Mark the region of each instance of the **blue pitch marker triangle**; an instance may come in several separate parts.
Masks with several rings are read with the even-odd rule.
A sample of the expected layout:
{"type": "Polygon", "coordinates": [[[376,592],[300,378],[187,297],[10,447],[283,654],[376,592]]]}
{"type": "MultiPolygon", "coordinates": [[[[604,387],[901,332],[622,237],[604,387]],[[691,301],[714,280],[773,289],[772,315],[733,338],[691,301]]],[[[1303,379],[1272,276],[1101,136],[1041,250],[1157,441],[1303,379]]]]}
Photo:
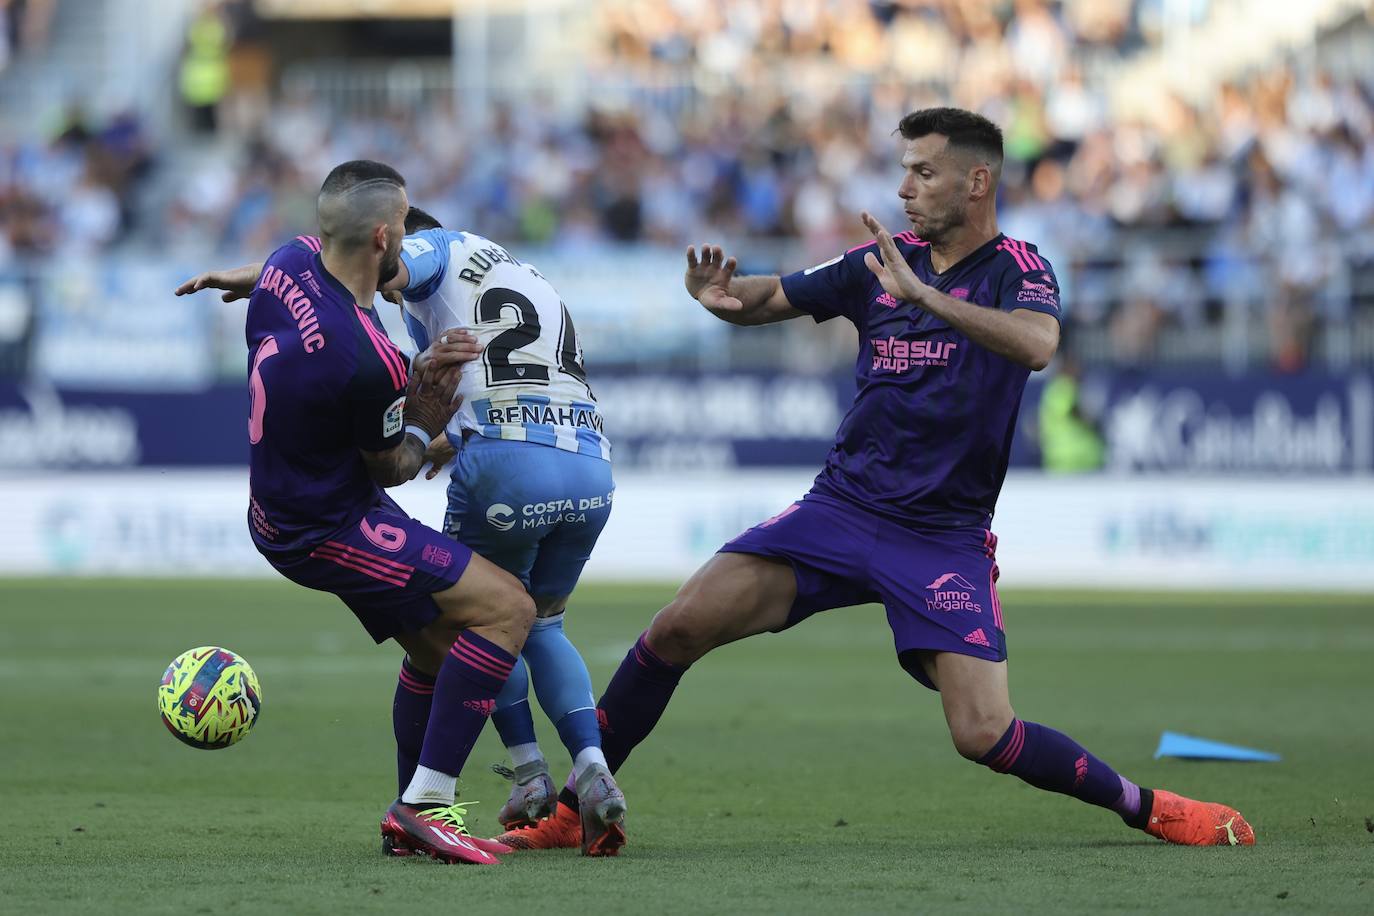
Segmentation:
{"type": "Polygon", "coordinates": [[[1279,754],[1204,739],[1173,732],[1165,731],[1162,735],[1157,749],[1154,755],[1156,759],[1163,757],[1260,762],[1275,762],[1281,759],[1279,754]]]}

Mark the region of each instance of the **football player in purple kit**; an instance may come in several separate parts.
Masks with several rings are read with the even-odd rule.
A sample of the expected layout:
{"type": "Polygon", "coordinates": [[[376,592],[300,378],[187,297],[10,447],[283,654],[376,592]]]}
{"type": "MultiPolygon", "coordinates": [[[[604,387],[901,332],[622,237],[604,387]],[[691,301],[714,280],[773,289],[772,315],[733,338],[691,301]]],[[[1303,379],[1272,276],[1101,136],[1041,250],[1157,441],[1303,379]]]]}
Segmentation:
{"type": "MultiPolygon", "coordinates": [[[[371,308],[375,290],[397,272],[408,202],[401,175],[382,163],[354,160],[332,170],[318,197],[319,238],[300,236],[270,256],[249,300],[246,323],[250,395],[250,533],[258,549],[277,571],[295,583],[338,595],[378,643],[392,638],[406,650],[393,709],[398,750],[419,762],[412,780],[382,818],[384,848],[428,854],[448,862],[494,864],[508,847],[468,835],[454,785],[535,620],[533,602],[515,578],[452,539],[411,519],[381,489],[411,480],[421,468],[430,440],[441,435],[460,403],[454,397],[462,362],[476,358],[476,342],[462,331],[448,331],[409,367],[371,308]]],[[[183,284],[178,295],[217,285],[209,273],[183,284]]]]}
{"type": "Polygon", "coordinates": [[[997,593],[996,538],[988,527],[1005,474],[1019,404],[1029,373],[1048,364],[1058,346],[1060,306],[1054,271],[1033,245],[1003,236],[996,227],[995,197],[1003,159],[1001,132],[993,123],[969,111],[941,107],[910,113],[899,124],[905,145],[900,195],[913,230],[892,236],[868,213],[862,219],[876,239],[825,263],[787,276],[734,276],[736,262],[716,246],[687,251],[686,289],[713,315],[739,325],[758,325],[809,315],[818,323],[842,316],[859,329],[858,391],[815,486],[800,501],[729,542],[686,583],[629,651],[598,705],[603,724],[603,749],[613,772],[652,730],[688,667],[714,648],[758,633],[782,631],[821,611],[873,602],[884,604],[900,665],[921,684],[938,691],[955,748],[967,759],[1117,813],[1127,824],[1169,842],[1190,845],[1253,845],[1254,832],[1235,809],[1136,786],[1061,732],[1017,717],[1010,704],[1002,608],[997,593]]]}

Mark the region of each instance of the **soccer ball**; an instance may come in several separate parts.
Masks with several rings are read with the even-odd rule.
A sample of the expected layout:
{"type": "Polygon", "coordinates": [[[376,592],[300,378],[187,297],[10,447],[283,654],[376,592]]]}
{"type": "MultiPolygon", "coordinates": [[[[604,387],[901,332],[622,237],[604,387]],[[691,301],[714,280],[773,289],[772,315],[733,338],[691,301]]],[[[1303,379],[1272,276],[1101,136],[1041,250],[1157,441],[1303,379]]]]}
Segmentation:
{"type": "Polygon", "coordinates": [[[174,736],[186,744],[199,749],[220,749],[236,743],[244,737],[256,722],[261,704],[261,690],[257,676],[245,660],[229,650],[211,646],[191,649],[176,657],[165,671],[158,689],[158,703],[163,723],[174,736]]]}

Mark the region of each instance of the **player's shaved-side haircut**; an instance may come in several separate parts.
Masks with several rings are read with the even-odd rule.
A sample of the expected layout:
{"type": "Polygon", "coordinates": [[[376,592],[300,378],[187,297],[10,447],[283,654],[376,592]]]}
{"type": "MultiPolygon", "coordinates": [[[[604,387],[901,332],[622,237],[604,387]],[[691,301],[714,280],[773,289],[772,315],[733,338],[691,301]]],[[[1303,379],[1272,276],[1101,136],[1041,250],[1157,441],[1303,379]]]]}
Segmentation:
{"type": "Polygon", "coordinates": [[[396,170],[382,163],[368,160],[356,160],[341,164],[331,171],[322,185],[317,202],[318,217],[322,239],[346,249],[355,249],[367,244],[376,225],[390,221],[402,204],[405,180],[396,170]]]}
{"type": "Polygon", "coordinates": [[[442,224],[433,216],[420,208],[412,206],[408,210],[405,220],[405,230],[408,235],[431,229],[442,228],[442,224]]]}
{"type": "Polygon", "coordinates": [[[983,116],[967,110],[948,107],[940,107],[914,111],[902,118],[897,129],[903,138],[909,141],[931,134],[947,136],[949,148],[973,154],[989,165],[995,182],[1000,176],[1003,159],[1003,134],[998,126],[983,116]]]}

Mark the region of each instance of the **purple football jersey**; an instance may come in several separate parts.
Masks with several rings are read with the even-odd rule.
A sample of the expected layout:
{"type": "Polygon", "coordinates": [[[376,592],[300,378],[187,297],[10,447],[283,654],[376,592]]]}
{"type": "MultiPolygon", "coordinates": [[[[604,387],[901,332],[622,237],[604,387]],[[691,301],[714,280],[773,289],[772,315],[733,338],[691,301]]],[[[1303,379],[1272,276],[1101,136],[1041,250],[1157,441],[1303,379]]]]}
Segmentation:
{"type": "MultiPolygon", "coordinates": [[[[856,398],[837,431],[836,441],[815,484],[814,491],[846,499],[913,526],[947,528],[988,525],[1006,472],[1017,414],[1029,370],[975,343],[935,316],[886,293],[862,261],[865,254],[876,249],[876,242],[858,247],[833,260],[781,278],[789,303],[820,321],[846,316],[859,330],[856,398]]],[[[941,273],[932,271],[929,245],[908,231],[895,236],[897,247],[920,279],[937,290],[980,306],[1005,310],[1030,309],[1059,317],[1059,289],[1052,268],[1032,245],[999,235],[941,273]]]]}
{"type": "Polygon", "coordinates": [[[369,476],[358,450],[383,451],[401,442],[408,364],[399,350],[390,342],[373,310],[358,307],[351,293],[323,267],[318,239],[300,236],[270,256],[247,306],[246,334],[249,353],[250,529],[259,549],[272,554],[309,549],[343,527],[353,525],[380,499],[380,489],[369,476]]]}

